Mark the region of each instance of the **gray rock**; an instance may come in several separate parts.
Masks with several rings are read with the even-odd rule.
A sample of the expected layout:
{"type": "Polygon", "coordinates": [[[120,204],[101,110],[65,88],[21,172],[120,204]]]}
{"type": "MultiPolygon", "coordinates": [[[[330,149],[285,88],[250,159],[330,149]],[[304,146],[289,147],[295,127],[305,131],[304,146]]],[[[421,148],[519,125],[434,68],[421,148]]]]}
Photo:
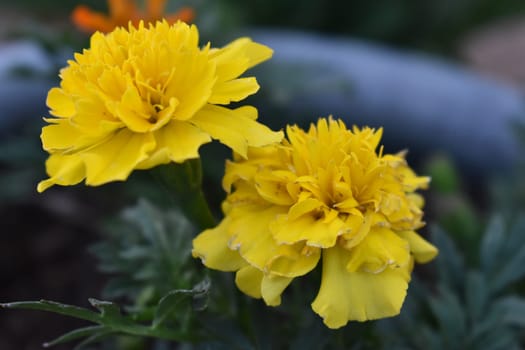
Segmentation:
{"type": "Polygon", "coordinates": [[[404,52],[381,46],[350,39],[329,37],[296,32],[259,30],[251,33],[251,38],[274,48],[274,58],[259,68],[257,77],[262,87],[260,92],[266,101],[257,100],[262,120],[271,122],[272,126],[279,127],[291,122],[304,125],[322,116],[332,115],[344,119],[347,124],[383,126],[386,145],[398,148],[386,150],[391,152],[405,148],[420,155],[442,152],[452,155],[457,164],[468,171],[492,174],[513,164],[518,156],[518,142],[513,136],[512,123],[523,122],[525,114],[525,104],[521,91],[481,76],[461,66],[420,53],[404,52]],[[264,107],[271,100],[271,108],[264,107]]]}

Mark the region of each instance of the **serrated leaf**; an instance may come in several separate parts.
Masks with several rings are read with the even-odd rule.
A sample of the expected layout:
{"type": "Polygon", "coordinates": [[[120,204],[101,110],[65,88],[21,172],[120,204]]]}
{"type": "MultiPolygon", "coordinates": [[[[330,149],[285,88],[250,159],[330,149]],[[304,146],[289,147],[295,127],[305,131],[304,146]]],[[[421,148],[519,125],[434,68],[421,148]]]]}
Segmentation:
{"type": "Polygon", "coordinates": [[[429,304],[437,320],[443,336],[448,343],[448,345],[461,343],[459,342],[465,338],[467,322],[465,312],[457,295],[447,288],[446,286],[442,285],[439,289],[439,297],[431,297],[429,300],[429,304]]]}
{"type": "Polygon", "coordinates": [[[82,338],[88,337],[100,332],[106,330],[106,327],[97,325],[98,326],[90,326],[77,329],[64,334],[57,338],[51,341],[44,343],[42,347],[49,347],[60,344],[72,341],[77,339],[82,338]]]}
{"type": "Polygon", "coordinates": [[[192,298],[196,296],[201,296],[207,294],[209,290],[210,285],[210,281],[207,279],[197,285],[192,289],[188,290],[180,289],[171,291],[160,300],[158,304],[155,316],[152,322],[152,328],[155,329],[159,327],[176,309],[180,303],[189,298],[192,298]]]}
{"type": "Polygon", "coordinates": [[[103,340],[109,336],[115,333],[115,332],[109,329],[94,334],[86,338],[81,342],[74,347],[73,350],[81,350],[86,346],[92,344],[97,343],[103,340]]]}
{"type": "Polygon", "coordinates": [[[494,277],[490,284],[493,294],[497,293],[506,287],[510,284],[522,278],[525,274],[525,246],[520,246],[517,250],[514,255],[510,255],[504,261],[503,265],[494,277]]]}
{"type": "Polygon", "coordinates": [[[484,234],[481,242],[480,253],[480,262],[482,270],[489,276],[492,275],[493,271],[496,269],[503,250],[505,239],[505,229],[502,217],[498,216],[494,216],[490,221],[484,234]]]}
{"type": "Polygon", "coordinates": [[[96,308],[100,311],[102,318],[115,320],[118,319],[122,318],[121,312],[120,311],[120,307],[116,304],[112,302],[107,301],[103,301],[92,298],[89,298],[88,300],[92,306],[96,308]]]}
{"type": "Polygon", "coordinates": [[[468,314],[470,320],[476,320],[484,313],[488,299],[488,289],[486,281],[483,275],[478,271],[469,271],[466,278],[466,302],[468,314]]]}
{"type": "Polygon", "coordinates": [[[462,255],[458,252],[454,243],[442,229],[434,225],[431,229],[433,241],[438,248],[440,253],[436,261],[439,278],[443,284],[453,287],[457,292],[462,290],[465,273],[464,262],[463,264],[462,255]]]}
{"type": "Polygon", "coordinates": [[[514,282],[525,276],[525,269],[523,269],[525,262],[525,218],[521,217],[511,227],[507,234],[501,216],[495,216],[491,221],[486,231],[482,242],[480,256],[480,264],[487,277],[491,293],[496,294],[513,282],[514,282]]]}
{"type": "Polygon", "coordinates": [[[60,303],[46,300],[41,300],[39,301],[31,301],[15,302],[0,304],[0,307],[4,308],[17,309],[27,309],[51,312],[68,316],[93,322],[94,323],[98,323],[101,319],[100,315],[99,315],[94,312],[87,309],[75,306],[60,303]]]}
{"type": "Polygon", "coordinates": [[[496,305],[504,310],[502,317],[505,324],[517,326],[525,328],[525,299],[515,296],[510,296],[501,299],[495,302],[496,305]]]}
{"type": "Polygon", "coordinates": [[[511,252],[515,251],[517,247],[522,247],[525,243],[525,216],[521,215],[521,216],[517,218],[513,225],[511,227],[507,236],[505,240],[505,254],[511,253],[511,252]]]}
{"type": "Polygon", "coordinates": [[[141,259],[145,258],[153,256],[152,255],[152,250],[147,247],[135,246],[133,246],[119,253],[119,257],[129,260],[141,259]]]}

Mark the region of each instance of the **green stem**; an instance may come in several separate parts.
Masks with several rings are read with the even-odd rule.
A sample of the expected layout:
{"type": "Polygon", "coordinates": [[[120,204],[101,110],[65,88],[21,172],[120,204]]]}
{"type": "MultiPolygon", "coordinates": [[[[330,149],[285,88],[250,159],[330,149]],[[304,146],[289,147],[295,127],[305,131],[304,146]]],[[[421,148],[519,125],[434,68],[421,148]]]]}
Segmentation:
{"type": "Polygon", "coordinates": [[[216,225],[216,221],[209,207],[202,190],[202,168],[200,159],[190,159],[181,164],[173,163],[159,166],[153,169],[153,174],[172,197],[179,206],[183,212],[198,228],[203,229],[214,227],[216,225]]]}

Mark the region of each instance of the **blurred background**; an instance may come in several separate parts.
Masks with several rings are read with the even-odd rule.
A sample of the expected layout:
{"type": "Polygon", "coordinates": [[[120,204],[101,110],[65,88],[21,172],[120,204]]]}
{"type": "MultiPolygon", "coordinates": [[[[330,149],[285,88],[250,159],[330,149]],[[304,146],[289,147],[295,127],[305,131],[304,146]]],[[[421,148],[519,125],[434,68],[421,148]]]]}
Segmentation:
{"type": "MultiPolygon", "coordinates": [[[[253,70],[262,86],[260,92],[248,101],[258,107],[261,121],[278,130],[290,122],[306,125],[320,117],[331,115],[345,120],[347,124],[384,126],[386,152],[409,149],[409,161],[419,173],[433,176],[432,189],[427,192],[427,222],[439,224],[450,232],[466,260],[475,261],[475,247],[491,212],[509,212],[522,208],[525,188],[521,181],[522,151],[522,125],[525,118],[525,2],[518,0],[381,0],[375,1],[293,0],[170,0],[167,5],[168,14],[184,6],[193,7],[203,43],[211,41],[213,46],[220,46],[239,36],[248,36],[273,48],[274,58],[253,70]]],[[[42,194],[36,194],[36,183],[45,177],[45,153],[41,149],[39,135],[47,111],[45,100],[48,89],[58,84],[58,71],[75,52],[87,47],[89,36],[75,28],[71,20],[72,10],[81,3],[101,12],[107,12],[107,3],[101,0],[19,0],[15,2],[0,0],[0,223],[0,301],[51,299],[86,306],[88,297],[99,295],[106,278],[96,270],[97,261],[86,249],[90,244],[99,240],[103,221],[140,197],[156,195],[141,173],[134,174],[126,186],[118,183],[96,188],[54,188],[42,194]]],[[[37,349],[42,342],[72,328],[76,323],[63,317],[24,311],[1,311],[0,316],[0,349],[37,349]]],[[[202,148],[209,199],[217,206],[224,196],[219,186],[226,150],[216,144],[202,148]]]]}

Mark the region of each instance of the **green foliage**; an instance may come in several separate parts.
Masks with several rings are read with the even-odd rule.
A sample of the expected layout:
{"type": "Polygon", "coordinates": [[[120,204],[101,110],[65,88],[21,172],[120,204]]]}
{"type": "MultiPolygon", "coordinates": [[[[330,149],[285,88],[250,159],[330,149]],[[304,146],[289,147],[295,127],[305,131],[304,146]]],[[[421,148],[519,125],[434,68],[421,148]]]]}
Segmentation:
{"type": "Polygon", "coordinates": [[[518,217],[513,224],[506,228],[502,218],[496,215],[490,222],[483,236],[479,250],[479,266],[472,268],[467,267],[449,236],[442,230],[435,228],[433,233],[434,243],[440,248],[440,255],[436,262],[438,275],[436,284],[431,286],[425,285],[418,281],[414,281],[401,317],[397,320],[382,322],[380,329],[393,339],[400,348],[423,349],[521,349],[520,337],[525,329],[525,299],[514,291],[515,283],[525,276],[525,217],[518,217]],[[394,336],[391,332],[400,332],[402,336],[394,336]]]}
{"type": "Polygon", "coordinates": [[[107,227],[108,238],[93,247],[93,252],[99,259],[101,271],[114,275],[109,281],[103,294],[109,299],[122,299],[132,304],[123,306],[124,312],[113,302],[90,299],[90,303],[99,313],[83,308],[44,300],[38,301],[8,303],[0,305],[5,308],[31,309],[52,312],[89,321],[97,325],[74,330],[50,342],[46,346],[82,339],[77,348],[99,341],[116,334],[124,334],[179,341],[192,340],[196,332],[192,327],[195,320],[194,311],[206,309],[211,280],[206,278],[199,284],[195,260],[191,258],[191,242],[195,229],[184,216],[175,210],[162,211],[142,199],[135,207],[124,210],[121,218],[107,227]]]}
{"type": "Polygon", "coordinates": [[[80,349],[90,344],[101,341],[109,336],[119,333],[131,335],[179,341],[190,339],[190,335],[182,329],[173,327],[167,321],[175,316],[180,317],[181,315],[177,313],[177,305],[192,299],[201,298],[207,294],[210,286],[209,281],[205,280],[190,290],[174,290],[160,300],[155,309],[155,316],[149,325],[136,320],[138,314],[130,313],[123,315],[118,305],[112,302],[89,299],[90,305],[97,309],[98,313],[88,309],[44,300],[0,304],[2,308],[39,310],[65,315],[98,324],[94,326],[89,326],[73,330],[43,345],[47,347],[81,339],[83,339],[74,349],[80,349]]]}
{"type": "Polygon", "coordinates": [[[145,200],[140,200],[136,206],[124,210],[120,219],[107,224],[106,235],[103,241],[93,246],[91,250],[99,260],[99,270],[112,276],[104,291],[104,296],[111,299],[125,297],[129,300],[136,300],[139,305],[146,305],[150,302],[157,300],[171,290],[186,289],[198,281],[195,275],[196,263],[191,257],[191,241],[196,232],[192,224],[177,210],[162,211],[145,200]]]}

